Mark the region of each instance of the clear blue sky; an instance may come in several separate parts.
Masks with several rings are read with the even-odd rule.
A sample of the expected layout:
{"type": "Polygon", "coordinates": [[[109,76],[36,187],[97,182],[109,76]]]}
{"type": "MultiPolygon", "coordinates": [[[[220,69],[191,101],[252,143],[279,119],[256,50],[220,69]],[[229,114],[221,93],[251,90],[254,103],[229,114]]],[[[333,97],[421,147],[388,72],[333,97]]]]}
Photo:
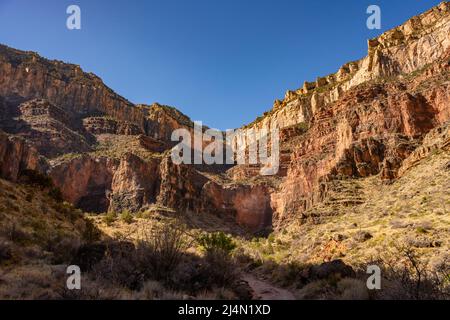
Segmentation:
{"type": "Polygon", "coordinates": [[[19,49],[36,51],[45,57],[80,64],[84,70],[99,75],[108,86],[134,103],[149,103],[156,102],[175,106],[194,120],[200,120],[209,126],[224,129],[238,127],[271,108],[274,99],[283,97],[286,90],[299,88],[304,81],[334,72],[344,63],[366,56],[366,40],[402,23],[410,17],[426,10],[439,3],[439,0],[328,0],[136,0],[121,1],[91,0],[0,0],[0,42],[19,49]],[[82,12],[82,30],[69,31],[66,27],[66,7],[71,4],[80,5],[82,12]],[[371,4],[378,4],[382,10],[382,30],[367,30],[366,25],[366,8],[371,4]]]}

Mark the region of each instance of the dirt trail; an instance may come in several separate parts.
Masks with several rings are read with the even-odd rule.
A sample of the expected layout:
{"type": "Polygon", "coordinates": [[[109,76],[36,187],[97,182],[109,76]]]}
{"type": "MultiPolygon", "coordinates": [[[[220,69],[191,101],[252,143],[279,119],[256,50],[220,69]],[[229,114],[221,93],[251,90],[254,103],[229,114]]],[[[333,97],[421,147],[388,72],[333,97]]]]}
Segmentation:
{"type": "Polygon", "coordinates": [[[242,279],[248,283],[254,293],[254,299],[267,300],[295,300],[294,295],[290,291],[280,288],[276,287],[269,283],[258,279],[252,275],[248,274],[244,274],[242,279]]]}

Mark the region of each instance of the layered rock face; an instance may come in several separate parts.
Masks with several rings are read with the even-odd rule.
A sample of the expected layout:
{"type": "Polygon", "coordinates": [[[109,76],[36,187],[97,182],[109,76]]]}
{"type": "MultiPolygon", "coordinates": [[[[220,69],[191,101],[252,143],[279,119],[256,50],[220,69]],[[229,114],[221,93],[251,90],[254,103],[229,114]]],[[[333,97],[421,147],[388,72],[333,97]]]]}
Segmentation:
{"type": "Polygon", "coordinates": [[[107,196],[111,189],[113,175],[119,165],[117,160],[104,157],[96,158],[86,155],[67,161],[57,162],[53,162],[50,174],[56,186],[60,188],[65,199],[86,211],[91,212],[104,212],[108,210],[109,206],[109,200],[107,196]]]}
{"type": "Polygon", "coordinates": [[[202,207],[201,193],[204,186],[208,179],[194,168],[193,166],[184,164],[178,165],[173,164],[170,157],[164,157],[160,166],[160,178],[161,176],[160,192],[157,199],[160,204],[167,207],[190,211],[200,211],[202,207]]]}
{"type": "Polygon", "coordinates": [[[318,77],[314,82],[305,82],[302,88],[295,90],[287,90],[284,100],[276,100],[271,110],[250,125],[260,128],[264,127],[268,128],[275,127],[282,128],[304,122],[309,122],[316,112],[341,98],[345,92],[363,83],[380,78],[397,77],[411,73],[439,60],[450,45],[450,40],[448,36],[450,32],[450,23],[449,18],[450,6],[449,2],[445,2],[421,15],[412,18],[402,25],[385,33],[379,37],[368,41],[368,56],[358,61],[348,63],[341,67],[336,73],[323,77],[318,77]]]}
{"type": "Polygon", "coordinates": [[[42,172],[46,170],[46,164],[45,159],[41,158],[37,150],[27,144],[25,140],[16,136],[9,136],[0,130],[0,178],[7,179],[13,181],[17,181],[21,173],[25,170],[34,170],[42,172]]]}
{"type": "Polygon", "coordinates": [[[18,108],[19,114],[17,118],[13,132],[23,137],[33,144],[41,154],[47,157],[53,157],[71,152],[87,152],[91,150],[90,142],[93,138],[84,131],[80,127],[76,120],[71,118],[71,116],[62,109],[49,103],[47,100],[34,99],[20,104],[18,108]]]}
{"type": "MultiPolygon", "coordinates": [[[[81,119],[93,116],[106,116],[120,122],[129,124],[128,129],[124,128],[125,133],[138,131],[161,140],[170,141],[171,129],[183,127],[187,128],[191,126],[189,118],[173,108],[156,104],[150,106],[144,105],[135,105],[118,95],[104,84],[100,78],[91,73],[86,73],[77,65],[67,64],[60,61],[51,61],[43,58],[33,52],[25,52],[0,45],[0,95],[14,102],[36,99],[44,99],[53,105],[62,109],[72,117],[81,119]]],[[[92,128],[92,122],[88,122],[88,127],[92,128]]]]}
{"type": "Polygon", "coordinates": [[[241,184],[229,183],[223,184],[212,181],[210,181],[203,187],[202,196],[204,207],[203,209],[207,211],[217,211],[227,215],[235,217],[236,222],[252,231],[256,232],[263,231],[272,225],[272,218],[273,212],[271,206],[271,202],[270,193],[274,190],[266,184],[241,184]]]}
{"type": "MultiPolygon", "coordinates": [[[[25,52],[0,45],[0,126],[6,133],[2,135],[2,159],[1,168],[3,177],[16,180],[22,169],[35,169],[50,176],[61,190],[65,199],[88,211],[96,212],[129,210],[133,212],[157,201],[161,181],[163,188],[167,186],[165,168],[159,166],[163,153],[172,146],[171,135],[173,130],[183,128],[192,131],[192,123],[190,119],[174,108],[158,104],[148,105],[134,105],[115,93],[93,74],[83,72],[79,66],[45,59],[33,52],[25,52]],[[38,160],[45,164],[37,166],[38,155],[44,156],[38,160]]],[[[162,202],[177,206],[182,200],[171,202],[162,198],[162,202]]],[[[192,204],[185,207],[192,208],[192,204]]]]}
{"type": "Polygon", "coordinates": [[[86,130],[90,133],[95,135],[100,134],[106,134],[129,135],[139,135],[144,133],[139,127],[131,123],[123,121],[118,121],[110,118],[104,117],[89,117],[84,119],[83,120],[83,125],[86,130]]]}
{"type": "Polygon", "coordinates": [[[271,216],[275,225],[290,217],[306,217],[310,208],[328,201],[338,192],[345,194],[345,187],[339,182],[349,178],[377,175],[386,182],[395,179],[402,173],[404,162],[411,154],[420,153],[423,138],[431,129],[440,127],[450,120],[450,3],[444,3],[369,42],[368,56],[362,60],[346,64],[335,74],[320,78],[313,82],[306,82],[302,88],[287,92],[284,100],[275,102],[273,109],[245,128],[281,129],[281,167],[279,185],[274,188],[260,188],[261,182],[254,182],[255,190],[246,195],[247,190],[241,187],[241,180],[250,181],[257,176],[259,167],[237,166],[229,171],[230,182],[219,186],[207,184],[205,191],[217,209],[241,208],[246,206],[232,206],[233,199],[241,197],[247,199],[258,198],[254,202],[260,204],[249,210],[242,210],[246,225],[267,227],[270,223],[265,224],[263,216],[271,216]],[[259,212],[266,212],[258,220],[259,212]],[[268,196],[270,205],[266,206],[268,196]]]}
{"type": "Polygon", "coordinates": [[[145,129],[145,113],[135,107],[129,102],[116,94],[103,84],[102,80],[93,74],[84,73],[79,66],[64,63],[60,61],[50,61],[40,57],[36,53],[19,51],[0,45],[0,95],[7,96],[14,95],[29,99],[39,98],[48,100],[53,104],[76,113],[86,115],[101,112],[115,118],[137,124],[140,128],[145,129]]]}
{"type": "Polygon", "coordinates": [[[252,126],[259,127],[287,127],[293,123],[306,122],[309,128],[293,149],[287,175],[276,192],[271,194],[275,221],[301,214],[313,206],[326,200],[336,180],[352,177],[364,177],[380,174],[381,179],[388,180],[397,178],[403,162],[422,142],[423,136],[433,129],[449,121],[450,102],[450,3],[442,4],[369,42],[369,55],[362,60],[344,66],[334,75],[319,79],[314,83],[306,83],[302,89],[288,93],[284,101],[276,102],[274,109],[252,126]]]}
{"type": "MultiPolygon", "coordinates": [[[[61,190],[65,199],[88,211],[96,212],[129,210],[135,212],[154,204],[192,213],[207,211],[234,218],[236,222],[255,232],[267,229],[291,217],[307,217],[310,208],[327,202],[338,193],[345,194],[345,179],[377,175],[386,182],[396,179],[436,146],[448,152],[448,124],[450,117],[450,2],[444,2],[438,6],[375,39],[368,40],[368,57],[342,66],[337,73],[305,83],[302,88],[287,92],[284,99],[275,101],[273,109],[244,128],[280,130],[280,170],[275,177],[259,177],[260,165],[218,166],[214,167],[173,164],[168,151],[176,142],[170,141],[173,131],[180,128],[193,132],[193,122],[176,109],[158,104],[148,105],[134,105],[113,92],[96,75],[84,73],[79,66],[43,59],[36,54],[0,46],[0,126],[6,133],[0,133],[0,176],[16,181],[22,169],[31,169],[47,173],[61,190]]],[[[357,203],[359,198],[353,197],[351,201],[357,203]]]]}

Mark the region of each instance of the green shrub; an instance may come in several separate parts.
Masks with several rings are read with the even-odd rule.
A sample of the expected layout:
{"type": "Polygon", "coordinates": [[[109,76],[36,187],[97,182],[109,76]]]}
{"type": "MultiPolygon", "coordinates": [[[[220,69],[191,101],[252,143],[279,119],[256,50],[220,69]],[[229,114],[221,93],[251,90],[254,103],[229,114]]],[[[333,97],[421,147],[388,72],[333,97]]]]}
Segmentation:
{"type": "Polygon", "coordinates": [[[133,216],[129,210],[124,210],[120,215],[120,219],[124,222],[128,224],[130,224],[134,221],[134,217],[133,216]]]}
{"type": "Polygon", "coordinates": [[[207,277],[210,286],[223,287],[229,287],[237,280],[238,272],[234,259],[230,255],[227,251],[221,250],[211,250],[206,252],[205,259],[206,263],[202,265],[201,270],[202,275],[207,277]]]}
{"type": "Polygon", "coordinates": [[[224,232],[217,232],[216,233],[206,234],[199,237],[198,240],[199,244],[204,248],[206,252],[217,251],[222,251],[228,254],[232,252],[236,247],[236,245],[233,240],[231,236],[227,236],[224,232]]]}
{"type": "Polygon", "coordinates": [[[417,233],[425,234],[429,232],[423,227],[417,227],[416,230],[417,233]]]}
{"type": "Polygon", "coordinates": [[[113,224],[117,219],[117,216],[115,212],[111,211],[107,213],[106,213],[104,217],[103,216],[103,221],[109,226],[113,224]]]}

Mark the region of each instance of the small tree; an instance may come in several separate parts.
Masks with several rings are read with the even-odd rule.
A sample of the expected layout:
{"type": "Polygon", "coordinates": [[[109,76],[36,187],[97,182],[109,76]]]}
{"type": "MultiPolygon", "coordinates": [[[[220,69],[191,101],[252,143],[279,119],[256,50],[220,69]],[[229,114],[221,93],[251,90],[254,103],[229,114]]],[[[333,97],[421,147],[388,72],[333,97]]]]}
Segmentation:
{"type": "Polygon", "coordinates": [[[229,236],[222,232],[215,232],[217,233],[206,234],[199,237],[198,240],[199,244],[208,252],[215,251],[222,251],[225,253],[229,254],[237,247],[233,240],[231,236],[229,236]]]}

